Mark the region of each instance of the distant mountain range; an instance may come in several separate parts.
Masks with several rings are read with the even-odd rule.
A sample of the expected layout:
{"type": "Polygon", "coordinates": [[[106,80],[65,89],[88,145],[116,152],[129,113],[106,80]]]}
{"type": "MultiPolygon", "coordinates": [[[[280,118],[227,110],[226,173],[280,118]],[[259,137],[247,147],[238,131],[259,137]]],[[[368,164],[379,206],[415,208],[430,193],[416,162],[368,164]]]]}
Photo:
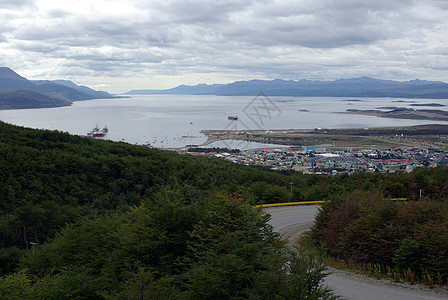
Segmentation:
{"type": "Polygon", "coordinates": [[[90,88],[83,86],[79,86],[70,81],[60,80],[48,81],[50,80],[31,81],[19,75],[8,67],[0,67],[0,109],[43,108],[65,106],[71,105],[73,101],[77,101],[104,98],[114,98],[114,96],[102,91],[96,91],[90,88]]]}
{"type": "Polygon", "coordinates": [[[305,96],[328,97],[385,97],[408,98],[423,98],[444,99],[448,99],[448,84],[443,82],[438,81],[414,80],[401,82],[389,80],[384,80],[366,77],[350,79],[341,79],[333,81],[317,81],[303,80],[297,81],[276,79],[271,81],[261,80],[239,81],[228,84],[214,84],[212,85],[202,84],[191,86],[185,85],[181,85],[171,89],[161,90],[133,90],[125,93],[129,95],[144,94],[187,94],[194,95],[253,96],[262,92],[269,96],[305,96]]]}

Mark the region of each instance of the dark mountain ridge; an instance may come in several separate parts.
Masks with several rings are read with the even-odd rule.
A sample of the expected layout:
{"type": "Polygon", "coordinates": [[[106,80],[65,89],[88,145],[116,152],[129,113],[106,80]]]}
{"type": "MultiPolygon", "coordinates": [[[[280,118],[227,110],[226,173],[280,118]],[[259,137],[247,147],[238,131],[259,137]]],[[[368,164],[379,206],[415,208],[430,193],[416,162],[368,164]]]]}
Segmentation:
{"type": "Polygon", "coordinates": [[[90,88],[83,86],[79,86],[70,81],[64,80],[57,80],[51,81],[45,80],[35,81],[31,81],[21,76],[9,68],[5,67],[0,67],[0,109],[13,109],[30,108],[53,107],[65,106],[70,105],[74,101],[88,100],[102,98],[114,98],[114,96],[102,91],[96,91],[90,88]]]}
{"type": "Polygon", "coordinates": [[[0,89],[34,89],[35,85],[30,81],[14,72],[14,71],[6,67],[0,67],[0,89]]]}
{"type": "Polygon", "coordinates": [[[194,85],[196,86],[183,85],[177,86],[177,87],[165,90],[133,90],[125,93],[129,95],[148,94],[189,94],[193,95],[208,94],[213,94],[217,92],[221,88],[225,85],[223,84],[214,84],[210,85],[204,84],[194,85]]]}
{"type": "Polygon", "coordinates": [[[429,81],[417,79],[403,82],[390,80],[384,80],[367,77],[349,79],[342,79],[331,81],[320,81],[302,80],[298,81],[277,79],[269,81],[263,80],[238,81],[227,84],[217,84],[211,85],[203,84],[192,86],[182,85],[171,89],[163,90],[134,90],[125,94],[181,94],[214,95],[237,96],[237,95],[250,96],[254,96],[261,92],[271,96],[298,96],[343,97],[391,97],[414,98],[427,98],[444,99],[448,98],[448,84],[438,81],[429,81]]]}
{"type": "MultiPolygon", "coordinates": [[[[46,84],[50,84],[64,86],[75,90],[83,94],[85,94],[95,98],[109,98],[113,97],[113,96],[106,92],[102,91],[97,91],[88,87],[84,86],[80,86],[69,80],[34,80],[33,83],[39,86],[42,86],[46,84]]],[[[78,99],[81,100],[87,100],[85,99],[78,99]]],[[[85,98],[85,95],[81,97],[85,98]]]]}
{"type": "Polygon", "coordinates": [[[67,106],[71,105],[71,101],[67,100],[57,99],[32,91],[23,89],[15,89],[1,90],[0,88],[0,110],[9,109],[18,109],[41,108],[45,108],[67,106]]]}

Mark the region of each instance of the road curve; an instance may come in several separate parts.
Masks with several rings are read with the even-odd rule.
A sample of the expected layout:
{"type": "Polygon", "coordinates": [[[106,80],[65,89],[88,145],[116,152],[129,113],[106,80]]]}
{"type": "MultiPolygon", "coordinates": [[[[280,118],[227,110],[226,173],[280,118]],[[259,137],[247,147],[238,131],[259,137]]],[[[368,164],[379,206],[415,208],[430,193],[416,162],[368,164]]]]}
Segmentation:
{"type": "MultiPolygon", "coordinates": [[[[379,280],[369,277],[338,270],[331,269],[332,273],[325,279],[325,283],[337,294],[348,300],[414,300],[425,299],[429,300],[448,299],[448,294],[440,294],[428,289],[404,284],[393,283],[386,280],[379,280]]],[[[269,223],[273,226],[274,230],[282,234],[284,238],[289,238],[289,245],[292,245],[294,242],[302,233],[310,228],[318,211],[319,206],[283,206],[263,209],[272,216],[269,223]]]]}

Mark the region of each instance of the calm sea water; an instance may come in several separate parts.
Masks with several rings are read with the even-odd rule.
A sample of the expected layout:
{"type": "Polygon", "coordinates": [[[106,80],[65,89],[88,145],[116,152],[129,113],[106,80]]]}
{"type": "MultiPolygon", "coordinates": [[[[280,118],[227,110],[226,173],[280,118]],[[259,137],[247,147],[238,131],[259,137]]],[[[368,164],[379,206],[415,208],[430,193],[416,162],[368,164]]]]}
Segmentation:
{"type": "MultiPolygon", "coordinates": [[[[85,134],[97,125],[101,127],[105,125],[110,129],[106,139],[139,144],[149,143],[157,147],[180,147],[190,144],[201,144],[207,139],[199,132],[204,129],[225,129],[236,130],[261,129],[265,130],[274,129],[339,128],[356,128],[398,126],[404,126],[433,123],[448,124],[448,122],[390,119],[359,115],[338,114],[349,109],[372,109],[391,106],[411,108],[410,104],[416,103],[421,104],[433,103],[448,104],[446,99],[439,100],[427,99],[362,98],[300,97],[265,97],[190,95],[141,95],[120,99],[101,99],[76,102],[69,107],[42,109],[8,110],[0,111],[0,120],[10,123],[27,127],[65,131],[74,134],[85,134]],[[238,121],[229,121],[227,116],[238,116],[238,121]]],[[[434,109],[448,110],[446,106],[433,108],[434,109]]],[[[416,109],[431,109],[430,107],[412,107],[416,109]]]]}

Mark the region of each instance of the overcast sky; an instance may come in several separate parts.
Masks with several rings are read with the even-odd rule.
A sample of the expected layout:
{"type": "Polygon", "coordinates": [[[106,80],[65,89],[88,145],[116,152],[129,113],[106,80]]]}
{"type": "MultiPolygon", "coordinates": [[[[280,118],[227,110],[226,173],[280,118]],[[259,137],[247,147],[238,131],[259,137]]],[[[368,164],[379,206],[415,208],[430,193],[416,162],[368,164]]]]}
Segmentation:
{"type": "Polygon", "coordinates": [[[221,0],[200,1],[160,0],[0,0],[0,66],[7,66],[29,79],[68,79],[81,84],[115,93],[125,92],[131,89],[158,88],[170,88],[180,84],[221,83],[253,79],[309,79],[328,80],[366,76],[397,80],[422,79],[448,81],[448,0],[285,0],[281,1],[221,0]]]}

